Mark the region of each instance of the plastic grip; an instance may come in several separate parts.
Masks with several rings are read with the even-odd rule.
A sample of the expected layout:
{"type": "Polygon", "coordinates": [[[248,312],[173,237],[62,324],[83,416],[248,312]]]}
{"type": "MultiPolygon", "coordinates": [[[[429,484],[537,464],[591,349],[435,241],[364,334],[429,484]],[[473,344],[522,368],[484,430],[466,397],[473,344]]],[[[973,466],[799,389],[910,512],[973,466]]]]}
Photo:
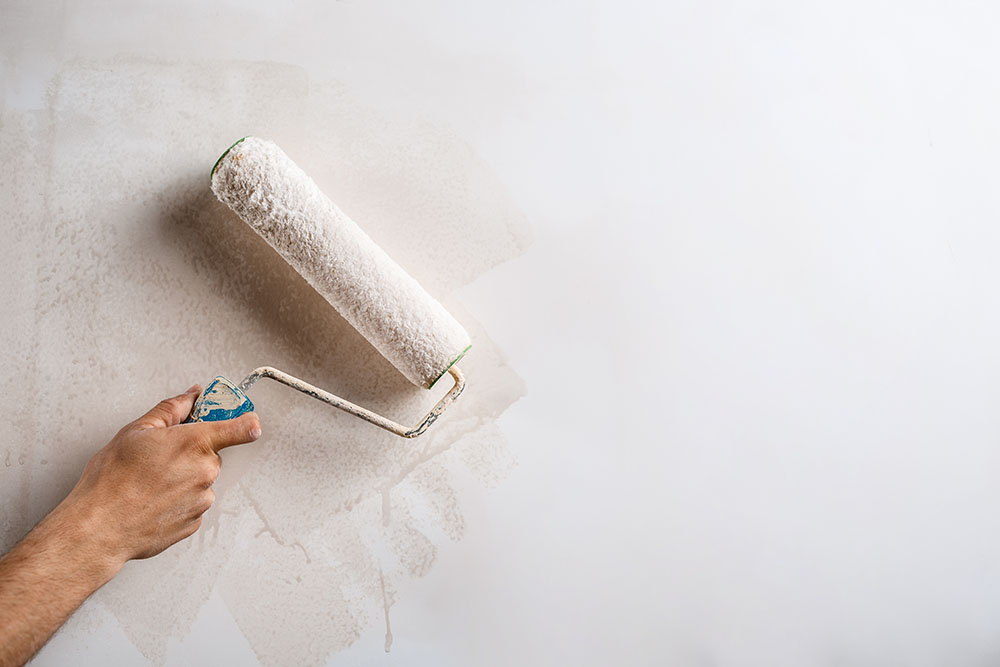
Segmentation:
{"type": "Polygon", "coordinates": [[[246,395],[235,385],[227,379],[218,375],[208,386],[197,399],[191,413],[186,422],[219,421],[237,418],[243,414],[254,410],[254,405],[246,395]]]}

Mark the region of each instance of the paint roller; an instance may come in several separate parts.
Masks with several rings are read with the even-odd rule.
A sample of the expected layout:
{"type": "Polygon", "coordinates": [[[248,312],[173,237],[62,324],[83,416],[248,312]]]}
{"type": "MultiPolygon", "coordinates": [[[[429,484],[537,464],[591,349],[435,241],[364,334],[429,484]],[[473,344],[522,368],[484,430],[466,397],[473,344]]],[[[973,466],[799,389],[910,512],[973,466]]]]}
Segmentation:
{"type": "Polygon", "coordinates": [[[315,182],[273,142],[254,137],[243,137],[223,153],[211,171],[212,191],[310,283],[334,308],[413,384],[429,389],[447,373],[455,380],[452,388],[415,426],[407,427],[269,366],[255,369],[237,385],[220,376],[215,378],[196,400],[189,421],[215,421],[234,418],[254,408],[246,393],[260,378],[270,378],[405,438],[420,436],[463,391],[466,381],[456,365],[470,347],[470,337],[461,324],[373,241],[319,189],[315,182]]]}

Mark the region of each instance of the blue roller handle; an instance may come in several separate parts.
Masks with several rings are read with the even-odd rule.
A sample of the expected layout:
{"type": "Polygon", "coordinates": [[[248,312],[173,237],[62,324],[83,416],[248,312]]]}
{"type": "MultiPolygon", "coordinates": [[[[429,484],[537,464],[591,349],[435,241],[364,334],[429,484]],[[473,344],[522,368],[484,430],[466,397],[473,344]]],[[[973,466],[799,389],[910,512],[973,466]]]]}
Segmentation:
{"type": "Polygon", "coordinates": [[[222,376],[217,376],[208,386],[197,399],[191,413],[186,422],[219,421],[237,418],[243,414],[254,410],[254,405],[246,395],[234,384],[222,376]]]}

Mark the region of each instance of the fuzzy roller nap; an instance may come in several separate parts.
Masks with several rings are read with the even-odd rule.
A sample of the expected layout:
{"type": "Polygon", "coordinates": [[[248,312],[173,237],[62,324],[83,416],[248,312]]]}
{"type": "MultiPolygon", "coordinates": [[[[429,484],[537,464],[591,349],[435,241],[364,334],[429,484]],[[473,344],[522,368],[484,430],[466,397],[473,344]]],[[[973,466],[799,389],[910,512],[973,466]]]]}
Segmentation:
{"type": "Polygon", "coordinates": [[[275,379],[405,437],[413,437],[423,432],[464,388],[464,378],[454,365],[470,347],[470,336],[452,316],[339,209],[299,167],[273,142],[247,136],[225,151],[212,170],[212,190],[319,292],[330,304],[412,383],[428,389],[447,372],[455,379],[455,386],[416,427],[407,428],[270,367],[258,368],[237,387],[220,377],[207,389],[196,404],[192,420],[228,418],[253,406],[243,393],[261,376],[275,379]]]}

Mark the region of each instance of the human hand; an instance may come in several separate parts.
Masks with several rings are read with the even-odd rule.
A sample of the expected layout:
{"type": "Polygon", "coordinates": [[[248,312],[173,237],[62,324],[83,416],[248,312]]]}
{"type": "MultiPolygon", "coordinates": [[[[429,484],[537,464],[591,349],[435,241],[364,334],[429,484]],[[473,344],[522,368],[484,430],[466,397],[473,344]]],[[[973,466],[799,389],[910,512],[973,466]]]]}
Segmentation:
{"type": "Polygon", "coordinates": [[[0,666],[24,664],[88,596],[114,577],[128,559],[150,557],[194,533],[215,497],[211,487],[220,472],[221,460],[218,453],[223,448],[256,440],[260,435],[260,420],[252,411],[234,420],[183,424],[202,388],[195,385],[184,394],[162,401],[141,418],[129,424],[91,458],[71,493],[8,553],[0,557],[0,666]]]}
{"type": "Polygon", "coordinates": [[[233,420],[183,424],[201,390],[196,384],[185,393],[162,401],[143,416],[127,425],[103,448],[89,460],[76,486],[55,512],[71,512],[77,520],[87,525],[98,545],[98,551],[106,556],[110,563],[119,567],[127,560],[152,557],[198,530],[204,513],[215,501],[212,486],[220,473],[221,459],[218,453],[223,448],[256,440],[261,432],[259,417],[253,411],[233,420]]]}

